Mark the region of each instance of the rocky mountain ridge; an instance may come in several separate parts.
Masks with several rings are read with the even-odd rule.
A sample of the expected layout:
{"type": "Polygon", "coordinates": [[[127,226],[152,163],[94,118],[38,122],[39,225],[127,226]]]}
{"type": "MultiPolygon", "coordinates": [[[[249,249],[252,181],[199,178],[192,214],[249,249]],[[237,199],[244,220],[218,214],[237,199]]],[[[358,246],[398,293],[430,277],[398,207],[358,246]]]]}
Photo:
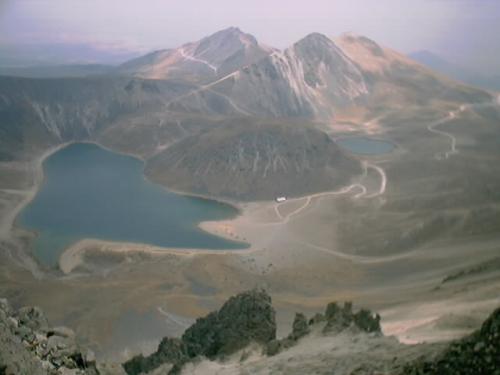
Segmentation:
{"type": "Polygon", "coordinates": [[[361,170],[360,163],[337,147],[336,142],[325,142],[325,135],[344,113],[353,113],[360,131],[374,118],[415,106],[432,110],[434,105],[445,107],[493,99],[489,93],[451,82],[364,37],[344,36],[338,42],[318,33],[310,34],[284,51],[263,47],[251,36],[234,27],[178,48],[147,55],[124,65],[118,73],[96,77],[45,79],[0,77],[0,161],[30,160],[62,142],[94,141],[114,150],[136,155],[145,160],[148,177],[177,190],[228,199],[249,200],[274,199],[276,194],[294,196],[331,190],[348,184],[361,170]],[[202,158],[192,154],[197,148],[205,150],[202,158]],[[308,138],[318,140],[312,153],[308,138]],[[223,182],[235,184],[227,190],[223,182]]]}
{"type": "Polygon", "coordinates": [[[436,101],[465,101],[484,100],[489,96],[477,89],[471,89],[459,83],[450,81],[396,52],[380,46],[366,37],[347,34],[335,40],[318,33],[311,33],[283,51],[275,50],[268,55],[227,75],[176,99],[169,104],[170,110],[200,112],[221,115],[239,115],[284,118],[291,117],[308,118],[327,123],[333,122],[338,112],[348,108],[360,106],[375,109],[383,105],[386,110],[417,104],[427,106],[436,101]]]}
{"type": "Polygon", "coordinates": [[[182,108],[186,110],[197,110],[200,101],[204,101],[206,106],[214,113],[237,114],[235,113],[279,117],[307,117],[321,119],[333,118],[334,110],[343,106],[351,105],[369,93],[360,70],[335,44],[332,40],[321,34],[312,33],[283,51],[275,51],[253,64],[244,67],[230,75],[193,94],[175,101],[175,108],[182,108]],[[226,106],[214,106],[209,104],[218,96],[231,99],[226,106]]]}
{"type": "Polygon", "coordinates": [[[196,42],[188,43],[176,48],[157,51],[127,62],[121,65],[114,73],[118,74],[131,75],[135,77],[147,79],[182,79],[198,83],[206,83],[218,79],[258,60],[271,53],[272,49],[268,47],[260,45],[252,35],[244,33],[236,27],[231,27],[226,29],[219,31],[196,42]]]}

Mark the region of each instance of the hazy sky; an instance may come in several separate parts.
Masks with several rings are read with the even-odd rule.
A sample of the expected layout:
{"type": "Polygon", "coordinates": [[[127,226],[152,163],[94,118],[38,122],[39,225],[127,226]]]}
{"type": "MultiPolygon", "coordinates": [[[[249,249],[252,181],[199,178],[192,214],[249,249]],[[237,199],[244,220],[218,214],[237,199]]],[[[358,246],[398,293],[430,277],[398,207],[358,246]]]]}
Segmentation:
{"type": "Polygon", "coordinates": [[[346,31],[351,31],[368,36],[380,43],[405,52],[427,49],[470,66],[500,70],[500,0],[258,0],[144,0],[140,1],[124,0],[0,0],[0,43],[7,44],[58,42],[71,43],[88,43],[105,48],[122,48],[145,51],[176,46],[186,42],[195,40],[228,26],[236,26],[254,35],[262,42],[281,48],[285,47],[309,33],[315,31],[334,36],[346,31]]]}

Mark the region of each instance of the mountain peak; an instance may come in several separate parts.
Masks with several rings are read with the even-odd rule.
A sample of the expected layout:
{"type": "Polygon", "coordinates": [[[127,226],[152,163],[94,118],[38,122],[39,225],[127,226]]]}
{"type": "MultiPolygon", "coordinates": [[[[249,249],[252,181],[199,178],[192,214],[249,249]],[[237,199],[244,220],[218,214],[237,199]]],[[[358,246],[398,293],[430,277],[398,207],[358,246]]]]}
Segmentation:
{"type": "Polygon", "coordinates": [[[305,36],[303,39],[299,40],[296,44],[309,43],[320,43],[333,44],[333,41],[325,35],[317,32],[313,32],[305,36]]]}
{"type": "Polygon", "coordinates": [[[240,34],[244,34],[239,27],[234,26],[230,26],[230,27],[220,30],[219,32],[231,33],[240,34]]]}
{"type": "Polygon", "coordinates": [[[144,78],[154,79],[181,78],[196,82],[207,82],[225,76],[270,54],[274,50],[259,44],[255,37],[242,31],[237,27],[231,26],[205,37],[198,41],[187,43],[175,49],[152,53],[124,65],[125,69],[135,75],[144,78]]]}
{"type": "Polygon", "coordinates": [[[363,48],[371,52],[372,55],[380,57],[384,57],[384,51],[382,47],[374,41],[368,37],[351,32],[343,33],[338,39],[338,43],[346,45],[347,44],[359,44],[363,48]]]}
{"type": "Polygon", "coordinates": [[[246,33],[242,31],[237,27],[232,26],[225,29],[220,30],[200,40],[200,44],[207,41],[212,41],[216,43],[226,43],[237,42],[241,43],[246,46],[253,45],[255,46],[259,44],[256,39],[253,35],[246,33]]]}
{"type": "Polygon", "coordinates": [[[230,27],[222,29],[211,34],[203,39],[215,37],[223,35],[228,36],[228,35],[235,36],[243,35],[246,34],[242,32],[239,28],[234,26],[230,26],[230,27]]]}
{"type": "Polygon", "coordinates": [[[292,48],[297,53],[304,56],[305,58],[309,58],[313,56],[318,56],[321,60],[333,58],[333,60],[341,59],[345,58],[341,50],[334,41],[325,35],[320,33],[315,32],[309,34],[302,39],[295,43],[292,48]]]}

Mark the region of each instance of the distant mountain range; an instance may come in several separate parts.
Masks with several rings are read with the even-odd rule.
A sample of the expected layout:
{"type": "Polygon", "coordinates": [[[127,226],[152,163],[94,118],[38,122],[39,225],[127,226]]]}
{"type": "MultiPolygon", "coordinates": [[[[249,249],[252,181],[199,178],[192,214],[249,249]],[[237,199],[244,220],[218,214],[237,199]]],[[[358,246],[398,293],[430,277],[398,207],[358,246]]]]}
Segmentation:
{"type": "Polygon", "coordinates": [[[138,155],[146,160],[146,172],[150,178],[174,189],[228,198],[247,199],[270,199],[278,194],[292,196],[328,190],[345,184],[361,170],[360,163],[341,150],[325,133],[331,126],[346,119],[362,130],[368,120],[390,113],[402,113],[413,108],[421,110],[492,99],[488,93],[445,78],[405,56],[383,47],[364,37],[348,34],[334,40],[317,33],[310,34],[283,51],[262,45],[252,36],[232,27],[178,48],[154,52],[112,68],[97,66],[61,68],[59,78],[36,79],[0,77],[0,157],[5,160],[25,158],[50,146],[70,141],[93,140],[114,149],[138,155]]]}
{"type": "Polygon", "coordinates": [[[407,55],[412,59],[442,74],[462,82],[475,86],[490,90],[500,91],[500,75],[488,75],[477,73],[452,63],[429,51],[424,50],[412,53],[407,55]]]}
{"type": "Polygon", "coordinates": [[[28,44],[0,44],[0,68],[9,68],[70,65],[83,65],[87,64],[110,65],[117,65],[140,55],[140,51],[131,50],[117,46],[99,46],[91,44],[79,43],[32,43],[28,44]]]}
{"type": "Polygon", "coordinates": [[[40,65],[24,67],[0,67],[0,75],[9,76],[31,78],[59,78],[82,77],[86,77],[96,75],[111,74],[115,71],[116,67],[111,65],[93,64],[71,64],[67,65],[40,65]]]}
{"type": "MultiPolygon", "coordinates": [[[[108,48],[98,48],[84,44],[61,44],[16,46],[8,45],[0,46],[0,75],[33,78],[81,77],[106,74],[124,74],[149,79],[181,78],[196,81],[200,83],[213,81],[214,78],[221,78],[243,66],[248,65],[278,50],[259,43],[252,35],[241,32],[238,28],[232,27],[195,42],[189,43],[177,48],[160,50],[139,56],[139,52],[108,48]]],[[[427,50],[421,50],[408,54],[409,58],[441,74],[462,82],[489,90],[500,91],[500,75],[486,74],[479,73],[451,62],[437,54],[427,50]]]]}
{"type": "Polygon", "coordinates": [[[118,69],[118,73],[148,79],[178,79],[196,84],[205,83],[198,88],[167,103],[168,108],[174,111],[220,115],[241,115],[281,117],[305,117],[322,121],[331,121],[339,109],[355,105],[368,106],[376,96],[376,107],[384,102],[388,107],[414,103],[416,94],[419,102],[435,99],[443,95],[459,96],[469,91],[463,87],[447,82],[406,57],[391,50],[382,48],[368,38],[352,35],[345,35],[335,41],[321,34],[315,33],[309,35],[283,51],[260,45],[255,38],[235,28],[229,28],[205,38],[198,42],[188,44],[176,49],[156,52],[122,65],[118,69]],[[390,95],[386,89],[389,85],[397,88],[397,95],[390,95]]]}

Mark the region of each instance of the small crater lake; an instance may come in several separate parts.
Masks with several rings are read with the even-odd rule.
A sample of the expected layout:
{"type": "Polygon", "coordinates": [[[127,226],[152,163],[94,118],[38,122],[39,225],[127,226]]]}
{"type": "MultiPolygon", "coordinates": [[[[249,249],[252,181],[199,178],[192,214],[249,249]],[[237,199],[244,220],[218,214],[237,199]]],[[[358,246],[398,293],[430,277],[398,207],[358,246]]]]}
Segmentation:
{"type": "Polygon", "coordinates": [[[228,240],[205,232],[198,228],[198,224],[203,221],[228,219],[236,216],[239,212],[232,206],[211,200],[180,195],[169,191],[145,179],[143,172],[143,162],[136,158],[108,151],[94,144],[86,143],[76,143],[59,150],[44,161],[44,181],[35,197],[24,209],[17,218],[19,224],[38,233],[34,246],[34,255],[42,263],[49,266],[56,265],[60,255],[65,248],[82,239],[89,238],[113,241],[147,244],[164,247],[210,249],[217,250],[246,248],[247,244],[228,240]]]}
{"type": "Polygon", "coordinates": [[[354,136],[352,137],[343,137],[336,140],[336,143],[341,147],[352,153],[356,154],[365,155],[376,155],[388,153],[394,150],[396,146],[393,143],[379,139],[375,139],[371,138],[354,136]]]}

